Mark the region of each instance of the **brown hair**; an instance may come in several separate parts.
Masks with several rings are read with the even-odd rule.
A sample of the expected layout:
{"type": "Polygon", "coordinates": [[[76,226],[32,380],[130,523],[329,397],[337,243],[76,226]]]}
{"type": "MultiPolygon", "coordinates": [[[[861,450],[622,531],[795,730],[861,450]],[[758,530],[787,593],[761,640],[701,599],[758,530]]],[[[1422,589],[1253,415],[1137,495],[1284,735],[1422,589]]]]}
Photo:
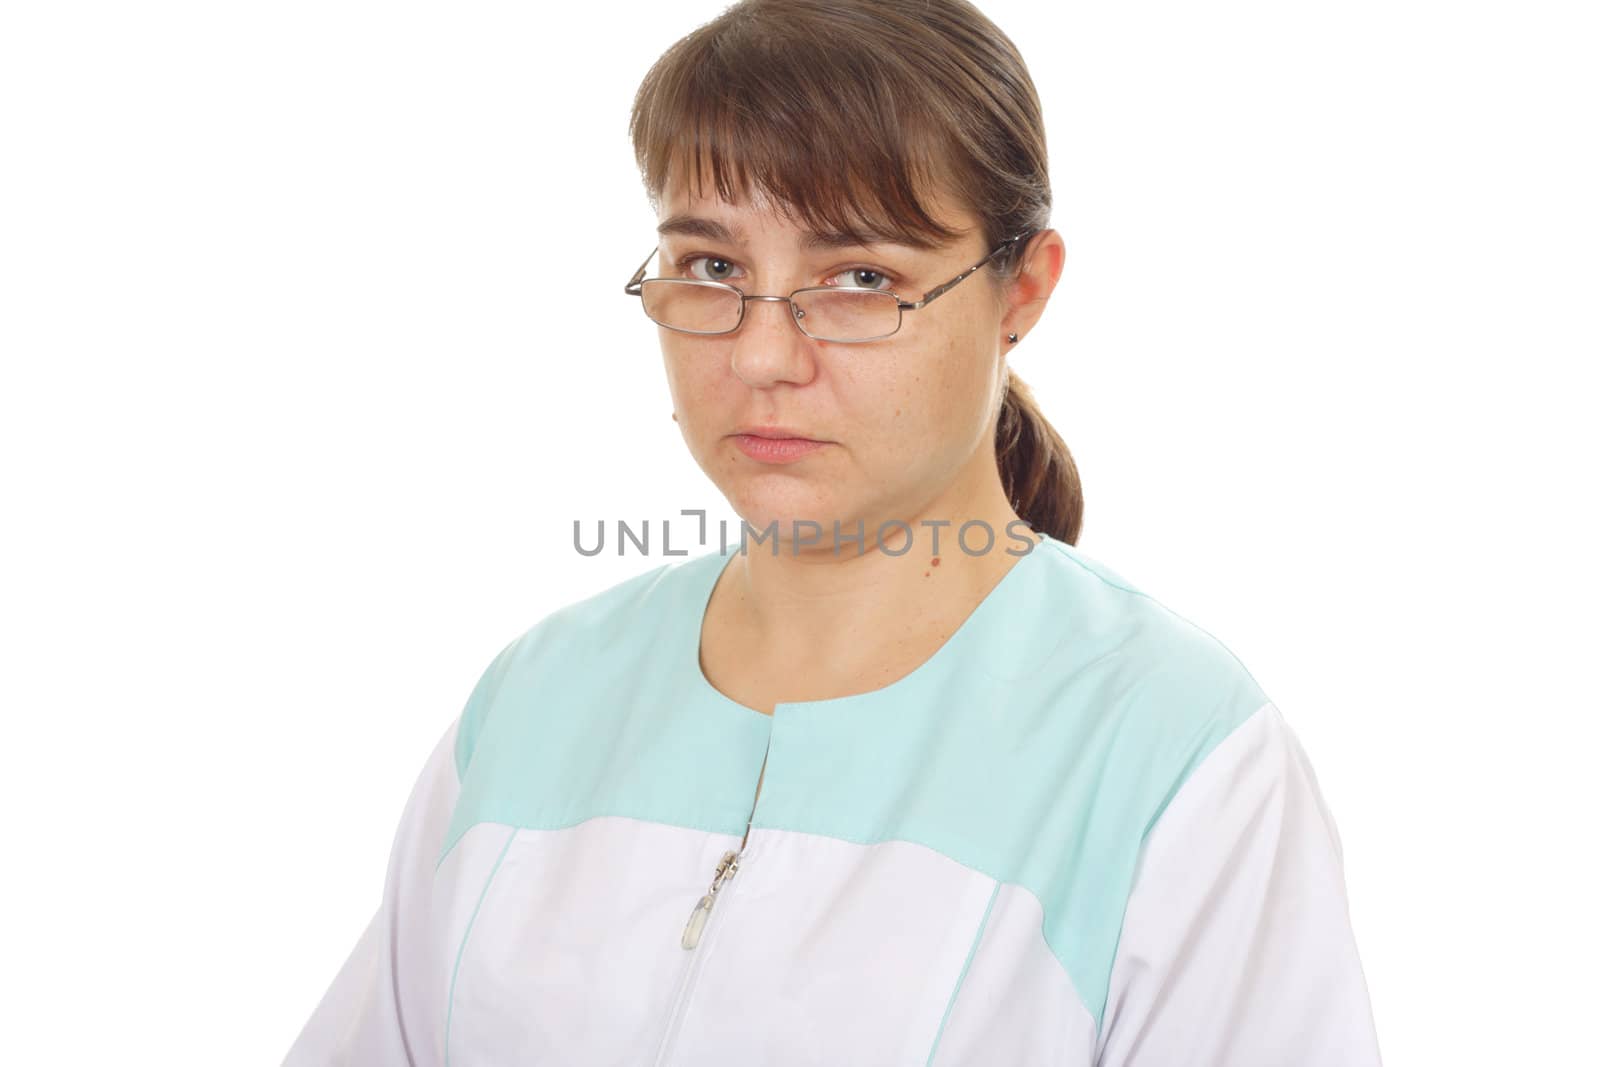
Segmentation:
{"type": "MultiPolygon", "coordinates": [[[[967,0],[884,0],[864,5],[836,0],[742,0],[671,46],[647,72],[634,101],[629,130],[647,193],[656,208],[670,176],[680,168],[698,195],[705,173],[720,197],[732,201],[757,188],[788,217],[863,241],[880,236],[926,249],[963,236],[929,214],[930,190],[948,190],[980,220],[988,249],[1017,234],[1047,229],[1051,203],[1044,130],[1038,95],[1016,46],[967,0]]],[[[1003,486],[1016,512],[1033,527],[1069,544],[1077,542],[1084,498],[1073,458],[1024,383],[1010,373],[997,423],[995,446],[1003,486]]],[[[992,260],[996,291],[1017,274],[1027,242],[1018,242],[992,260]]]]}

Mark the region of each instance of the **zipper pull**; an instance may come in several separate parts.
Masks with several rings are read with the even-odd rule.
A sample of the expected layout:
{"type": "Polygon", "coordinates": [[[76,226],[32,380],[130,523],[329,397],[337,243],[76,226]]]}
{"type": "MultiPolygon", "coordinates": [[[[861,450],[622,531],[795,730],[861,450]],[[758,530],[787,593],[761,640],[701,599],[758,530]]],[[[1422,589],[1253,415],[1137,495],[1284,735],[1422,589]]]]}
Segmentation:
{"type": "Polygon", "coordinates": [[[681,938],[681,944],[684,949],[692,949],[696,947],[717,894],[726,880],[732,877],[738,868],[738,853],[729,850],[724,855],[718,865],[708,893],[700,898],[692,912],[681,938]]]}

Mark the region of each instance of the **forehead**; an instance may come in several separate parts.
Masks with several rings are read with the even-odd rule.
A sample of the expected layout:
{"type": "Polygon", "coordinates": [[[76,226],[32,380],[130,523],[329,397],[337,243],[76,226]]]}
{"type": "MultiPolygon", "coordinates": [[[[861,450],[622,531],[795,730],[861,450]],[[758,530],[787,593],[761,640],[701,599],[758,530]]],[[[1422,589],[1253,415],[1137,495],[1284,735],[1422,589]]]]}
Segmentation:
{"type": "Polygon", "coordinates": [[[959,233],[949,240],[934,234],[897,233],[883,221],[861,216],[846,226],[830,225],[818,219],[809,219],[801,208],[775,199],[759,187],[733,191],[733,199],[724,198],[706,174],[697,187],[675,175],[668,177],[659,199],[658,231],[663,238],[694,237],[745,246],[760,240],[792,242],[809,251],[878,245],[920,251],[938,251],[964,245],[980,227],[980,221],[941,190],[930,190],[923,201],[935,221],[959,233]]]}

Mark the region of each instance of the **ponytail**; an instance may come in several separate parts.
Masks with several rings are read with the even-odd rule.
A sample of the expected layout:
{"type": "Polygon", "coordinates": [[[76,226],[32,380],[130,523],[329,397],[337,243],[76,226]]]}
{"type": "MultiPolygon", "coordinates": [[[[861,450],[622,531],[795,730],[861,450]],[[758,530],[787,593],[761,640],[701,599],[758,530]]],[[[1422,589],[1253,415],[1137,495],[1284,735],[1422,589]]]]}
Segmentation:
{"type": "Polygon", "coordinates": [[[997,421],[995,449],[1003,487],[1016,513],[1033,528],[1068,544],[1075,544],[1081,528],[1084,500],[1079,474],[1068,448],[1038,407],[1030,388],[1008,369],[1008,386],[997,421]]]}

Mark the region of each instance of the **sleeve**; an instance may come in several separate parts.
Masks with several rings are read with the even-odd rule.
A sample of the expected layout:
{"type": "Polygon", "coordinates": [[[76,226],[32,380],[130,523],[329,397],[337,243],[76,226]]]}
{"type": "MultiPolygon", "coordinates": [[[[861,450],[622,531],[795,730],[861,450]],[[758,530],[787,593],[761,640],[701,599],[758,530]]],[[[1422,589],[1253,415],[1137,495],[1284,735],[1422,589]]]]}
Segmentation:
{"type": "Polygon", "coordinates": [[[1269,702],[1236,728],[1198,764],[1150,829],[1142,845],[1109,978],[1108,996],[1096,1045],[1096,1067],[1380,1067],[1370,1001],[1349,917],[1341,842],[1306,755],[1278,709],[1269,702]]]}
{"type": "Polygon", "coordinates": [[[338,1064],[376,1067],[433,1067],[438,1061],[436,1050],[443,1047],[443,995],[433,995],[445,967],[436,958],[428,929],[435,865],[460,790],[454,744],[462,721],[458,717],[434,747],[412,789],[393,840],[381,903],[288,1053],[283,1067],[333,1067],[338,1064]]]}

